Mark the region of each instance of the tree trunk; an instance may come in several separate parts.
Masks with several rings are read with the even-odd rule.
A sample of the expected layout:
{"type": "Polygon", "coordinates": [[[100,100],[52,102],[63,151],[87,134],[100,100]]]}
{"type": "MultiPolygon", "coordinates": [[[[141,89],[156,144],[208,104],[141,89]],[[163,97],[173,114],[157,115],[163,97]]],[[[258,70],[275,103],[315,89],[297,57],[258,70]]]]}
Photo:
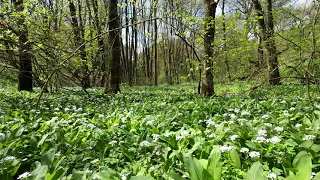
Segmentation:
{"type": "MultiPolygon", "coordinates": [[[[27,27],[24,22],[25,18],[23,14],[20,18],[19,16],[18,24],[20,25],[18,32],[19,36],[19,55],[18,53],[19,59],[19,75],[18,80],[19,78],[18,86],[18,90],[21,91],[30,91],[30,93],[33,89],[32,65],[32,48],[30,43],[28,39],[28,32],[27,27]]],[[[15,0],[13,2],[17,12],[21,12],[24,10],[23,1],[24,0],[15,0]]]]}
{"type": "MultiPolygon", "coordinates": [[[[154,75],[155,76],[154,85],[157,86],[158,84],[158,62],[157,55],[158,57],[157,46],[157,41],[158,31],[157,20],[154,20],[154,70],[155,68],[154,75]]],[[[159,1],[155,0],[154,3],[154,15],[156,18],[157,14],[157,2],[159,1]]]]}
{"type": "Polygon", "coordinates": [[[110,0],[109,3],[109,44],[111,45],[112,51],[111,56],[112,54],[111,65],[111,75],[109,85],[106,86],[105,93],[116,93],[120,92],[120,85],[121,67],[120,62],[121,64],[121,48],[120,35],[121,31],[120,26],[121,28],[120,21],[120,16],[118,12],[118,6],[117,8],[118,0],[110,0]]]}
{"type": "Polygon", "coordinates": [[[269,84],[272,85],[281,85],[281,81],[279,69],[278,64],[278,55],[274,38],[274,24],[273,15],[272,4],[272,0],[267,0],[267,22],[266,26],[267,30],[266,31],[266,41],[268,53],[268,60],[269,80],[269,84]]]}
{"type": "Polygon", "coordinates": [[[205,18],[204,16],[205,26],[204,42],[205,56],[206,56],[203,65],[203,73],[204,77],[202,79],[201,95],[206,96],[211,96],[215,94],[214,90],[213,75],[213,57],[214,55],[213,46],[215,35],[215,15],[218,2],[217,2],[213,0],[204,0],[205,10],[205,18]]]}

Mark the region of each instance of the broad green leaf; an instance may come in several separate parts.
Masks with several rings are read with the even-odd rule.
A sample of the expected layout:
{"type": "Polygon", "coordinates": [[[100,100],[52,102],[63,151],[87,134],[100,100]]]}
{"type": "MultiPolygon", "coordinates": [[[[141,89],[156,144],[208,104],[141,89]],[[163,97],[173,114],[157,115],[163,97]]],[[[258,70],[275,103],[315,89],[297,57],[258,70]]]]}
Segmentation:
{"type": "Polygon", "coordinates": [[[134,176],[129,179],[131,180],[153,180],[153,178],[151,177],[138,176],[134,176]]]}
{"type": "Polygon", "coordinates": [[[265,175],[263,173],[263,167],[260,162],[257,162],[253,163],[244,179],[245,180],[265,180],[267,179],[265,175]]]}
{"type": "Polygon", "coordinates": [[[71,178],[71,180],[86,180],[86,172],[82,171],[73,171],[71,178]]]}
{"type": "Polygon", "coordinates": [[[184,154],[183,156],[184,164],[189,174],[191,180],[203,180],[203,168],[199,161],[194,158],[189,154],[184,154]]]}
{"type": "Polygon", "coordinates": [[[50,177],[48,180],[60,180],[60,179],[65,173],[66,171],[62,168],[60,168],[54,172],[50,177]]]}
{"type": "Polygon", "coordinates": [[[52,148],[50,149],[46,152],[43,153],[41,157],[41,164],[46,165],[47,165],[50,170],[50,168],[51,166],[55,156],[55,150],[56,149],[52,148]]]}
{"type": "Polygon", "coordinates": [[[241,163],[239,155],[237,151],[238,150],[232,149],[230,152],[230,157],[232,161],[236,166],[240,168],[241,167],[241,163]]]}
{"type": "Polygon", "coordinates": [[[178,174],[174,172],[170,172],[169,174],[168,172],[168,176],[169,176],[174,180],[185,180],[185,178],[184,178],[178,174]]]}
{"type": "Polygon", "coordinates": [[[212,150],[210,154],[209,161],[208,160],[208,165],[207,169],[210,174],[212,175],[214,180],[220,180],[221,178],[222,169],[221,154],[220,147],[218,145],[214,145],[212,150]]]}
{"type": "Polygon", "coordinates": [[[310,180],[311,175],[312,171],[312,160],[309,154],[308,154],[304,151],[303,151],[299,153],[294,160],[294,165],[297,169],[298,171],[296,175],[296,179],[301,180],[310,180]]]}
{"type": "Polygon", "coordinates": [[[96,173],[93,177],[93,178],[101,180],[117,180],[119,178],[119,174],[115,171],[111,169],[108,169],[108,170],[96,173]]]}
{"type": "Polygon", "coordinates": [[[40,165],[42,166],[38,166],[35,170],[31,172],[32,176],[31,175],[31,180],[45,180],[45,176],[48,170],[48,166],[46,165],[40,165]]]}

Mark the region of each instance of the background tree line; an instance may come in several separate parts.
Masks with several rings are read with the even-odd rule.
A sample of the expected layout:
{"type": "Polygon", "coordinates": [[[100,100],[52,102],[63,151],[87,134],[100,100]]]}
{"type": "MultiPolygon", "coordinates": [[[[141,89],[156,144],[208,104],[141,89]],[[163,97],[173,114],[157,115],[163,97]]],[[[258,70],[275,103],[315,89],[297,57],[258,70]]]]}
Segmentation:
{"type": "Polygon", "coordinates": [[[204,95],[214,95],[214,83],[224,83],[239,80],[251,81],[263,84],[278,85],[289,82],[308,84],[319,84],[320,71],[319,50],[319,15],[320,1],[259,0],[119,0],[0,0],[0,65],[1,81],[18,82],[18,89],[32,91],[34,86],[41,87],[47,91],[54,91],[65,86],[80,86],[84,89],[92,87],[106,87],[106,93],[115,93],[120,91],[120,84],[139,85],[177,84],[186,82],[201,83],[200,93],[204,95]]]}

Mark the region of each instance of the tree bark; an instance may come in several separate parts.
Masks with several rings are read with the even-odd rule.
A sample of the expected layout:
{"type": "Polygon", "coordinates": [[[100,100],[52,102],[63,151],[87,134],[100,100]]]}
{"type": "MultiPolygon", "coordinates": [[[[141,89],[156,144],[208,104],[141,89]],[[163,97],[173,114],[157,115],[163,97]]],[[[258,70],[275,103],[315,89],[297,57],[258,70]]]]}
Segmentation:
{"type": "MultiPolygon", "coordinates": [[[[23,15],[22,14],[20,18],[19,16],[18,24],[20,25],[18,30],[17,32],[19,36],[19,55],[18,53],[19,59],[19,72],[18,81],[19,79],[18,86],[18,90],[21,91],[29,91],[29,92],[33,91],[33,80],[32,73],[33,75],[32,68],[32,48],[31,44],[28,39],[28,31],[27,27],[24,22],[25,22],[25,16],[23,15]]],[[[23,12],[24,8],[23,4],[23,0],[17,0],[13,1],[15,7],[18,13],[23,12]]]]}
{"type": "Polygon", "coordinates": [[[121,31],[120,26],[121,28],[120,21],[120,16],[118,12],[118,6],[117,8],[118,0],[110,0],[109,3],[109,42],[111,46],[112,50],[110,51],[112,51],[111,56],[112,54],[111,63],[111,75],[109,85],[106,86],[105,93],[116,93],[120,92],[121,70],[121,48],[120,35],[121,31]]]}
{"type": "Polygon", "coordinates": [[[269,80],[269,84],[272,85],[281,85],[281,81],[279,69],[278,64],[278,55],[276,46],[274,38],[274,23],[272,5],[272,0],[267,0],[267,20],[266,29],[267,27],[266,34],[266,44],[268,52],[268,60],[269,80]]]}
{"type": "Polygon", "coordinates": [[[215,38],[215,15],[218,2],[217,2],[213,0],[204,0],[205,10],[205,15],[204,19],[205,25],[204,31],[205,29],[204,39],[205,59],[203,63],[203,73],[204,77],[202,79],[201,95],[206,96],[210,96],[215,95],[214,89],[213,76],[213,59],[214,53],[213,46],[212,48],[215,38]]]}

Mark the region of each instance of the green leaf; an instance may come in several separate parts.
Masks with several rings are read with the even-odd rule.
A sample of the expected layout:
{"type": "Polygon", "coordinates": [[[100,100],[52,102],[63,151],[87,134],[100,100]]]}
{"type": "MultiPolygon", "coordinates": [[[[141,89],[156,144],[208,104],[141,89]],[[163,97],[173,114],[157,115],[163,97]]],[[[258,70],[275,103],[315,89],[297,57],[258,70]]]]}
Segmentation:
{"type": "Polygon", "coordinates": [[[239,155],[237,151],[238,150],[232,149],[230,152],[230,157],[232,161],[236,166],[240,168],[241,167],[241,163],[239,155]]]}
{"type": "Polygon", "coordinates": [[[115,171],[111,169],[108,169],[108,170],[96,173],[93,177],[94,179],[105,180],[117,180],[119,178],[119,174],[115,171]]]}
{"type": "Polygon", "coordinates": [[[263,171],[263,167],[260,162],[255,162],[250,168],[247,174],[244,179],[245,180],[265,180],[267,179],[265,175],[264,177],[263,171]]]}
{"type": "Polygon", "coordinates": [[[131,180],[153,180],[153,178],[151,177],[138,176],[134,176],[129,179],[131,180]]]}
{"type": "Polygon", "coordinates": [[[31,172],[32,176],[31,175],[31,180],[45,180],[45,176],[48,170],[48,166],[46,165],[40,165],[42,166],[38,166],[35,170],[31,172]]]}
{"type": "Polygon", "coordinates": [[[41,164],[46,165],[47,165],[50,170],[50,168],[51,166],[55,156],[55,150],[56,149],[52,148],[50,149],[46,152],[42,154],[41,159],[41,164]]]}
{"type": "Polygon", "coordinates": [[[48,180],[60,180],[60,178],[64,175],[66,171],[62,168],[60,168],[54,172],[48,180]]]}
{"type": "Polygon", "coordinates": [[[168,173],[168,177],[169,175],[172,179],[177,180],[185,180],[185,178],[184,178],[177,173],[173,172],[169,172],[171,173],[168,173]]]}
{"type": "Polygon", "coordinates": [[[220,147],[218,145],[215,145],[214,147],[213,145],[213,149],[210,154],[208,165],[207,169],[210,174],[212,175],[214,180],[219,180],[221,179],[222,167],[221,158],[221,154],[220,147]]]}
{"type": "Polygon", "coordinates": [[[86,180],[86,172],[82,171],[73,171],[71,178],[71,180],[86,180]]]}
{"type": "Polygon", "coordinates": [[[296,177],[294,173],[290,171],[289,174],[289,176],[285,179],[288,180],[296,180],[295,177],[296,177]]]}
{"type": "Polygon", "coordinates": [[[310,180],[311,175],[312,171],[312,161],[311,157],[307,152],[303,151],[296,156],[293,163],[294,167],[296,167],[298,171],[296,175],[296,179],[301,180],[310,180]]]}
{"type": "Polygon", "coordinates": [[[189,154],[184,154],[183,156],[184,164],[189,174],[191,180],[203,180],[203,169],[204,169],[200,162],[196,159],[194,158],[189,154]]]}

